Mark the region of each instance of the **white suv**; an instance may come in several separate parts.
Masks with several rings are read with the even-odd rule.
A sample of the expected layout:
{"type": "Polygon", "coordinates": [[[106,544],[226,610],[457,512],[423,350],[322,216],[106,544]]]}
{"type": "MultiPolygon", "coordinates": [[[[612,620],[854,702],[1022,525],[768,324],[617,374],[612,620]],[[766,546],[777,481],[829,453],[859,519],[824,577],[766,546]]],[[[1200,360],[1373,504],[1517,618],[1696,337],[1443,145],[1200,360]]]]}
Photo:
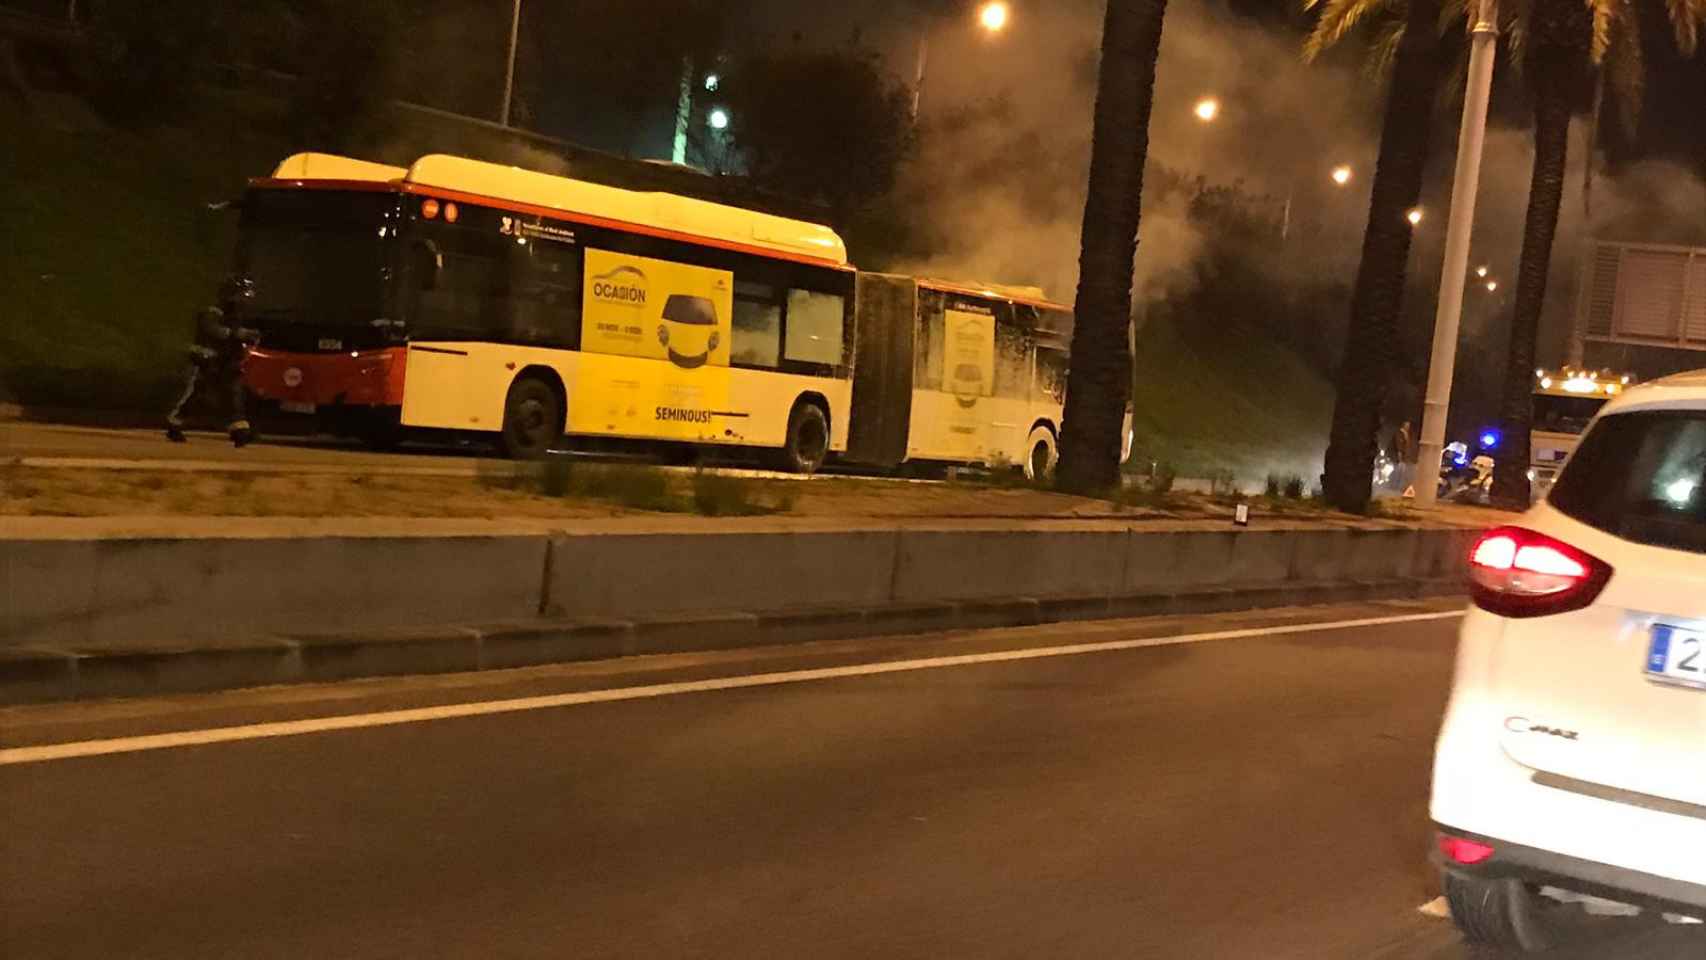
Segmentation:
{"type": "Polygon", "coordinates": [[[1454,688],[1437,748],[1431,809],[1449,906],[1466,939],[1529,950],[1547,949],[1580,912],[1561,903],[1584,897],[1633,905],[1677,919],[1706,917],[1706,371],[1663,380],[1631,390],[1603,409],[1545,501],[1512,526],[1491,530],[1478,541],[1471,555],[1472,608],[1462,628],[1454,688]]]}

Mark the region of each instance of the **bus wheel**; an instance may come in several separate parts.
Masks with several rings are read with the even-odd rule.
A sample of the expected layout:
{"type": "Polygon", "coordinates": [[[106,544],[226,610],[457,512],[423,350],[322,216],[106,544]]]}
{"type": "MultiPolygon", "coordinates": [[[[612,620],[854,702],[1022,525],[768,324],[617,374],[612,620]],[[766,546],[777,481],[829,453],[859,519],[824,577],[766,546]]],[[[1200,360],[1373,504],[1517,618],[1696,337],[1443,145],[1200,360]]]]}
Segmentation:
{"type": "Polygon", "coordinates": [[[1046,479],[1052,475],[1058,459],[1057,442],[1053,431],[1045,426],[1038,426],[1032,432],[1027,442],[1026,455],[1023,464],[1024,473],[1027,480],[1034,482],[1046,479]]]}
{"type": "Polygon", "coordinates": [[[512,386],[507,397],[501,436],[501,446],[508,457],[519,460],[542,459],[563,436],[564,412],[562,403],[555,389],[543,380],[532,376],[519,378],[512,386]]]}
{"type": "Polygon", "coordinates": [[[785,445],[781,452],[781,467],[788,472],[811,475],[821,468],[829,453],[830,435],[827,417],[821,408],[814,403],[802,403],[796,407],[790,418],[785,445]]]}

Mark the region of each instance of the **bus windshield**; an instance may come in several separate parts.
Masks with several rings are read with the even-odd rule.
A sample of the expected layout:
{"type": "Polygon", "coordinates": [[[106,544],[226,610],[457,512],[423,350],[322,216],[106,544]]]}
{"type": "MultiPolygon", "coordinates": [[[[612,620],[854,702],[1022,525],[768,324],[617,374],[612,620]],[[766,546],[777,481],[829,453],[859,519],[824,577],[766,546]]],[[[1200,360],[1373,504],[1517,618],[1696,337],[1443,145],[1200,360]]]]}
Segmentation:
{"type": "Polygon", "coordinates": [[[1534,398],[1533,427],[1536,431],[1579,435],[1607,401],[1606,397],[1564,396],[1537,394],[1534,398]]]}
{"type": "Polygon", "coordinates": [[[252,190],[244,200],[238,258],[239,271],[254,282],[253,312],[265,324],[304,324],[318,327],[369,326],[382,315],[388,267],[389,242],[385,236],[386,214],[397,202],[390,195],[298,190],[252,190]]]}

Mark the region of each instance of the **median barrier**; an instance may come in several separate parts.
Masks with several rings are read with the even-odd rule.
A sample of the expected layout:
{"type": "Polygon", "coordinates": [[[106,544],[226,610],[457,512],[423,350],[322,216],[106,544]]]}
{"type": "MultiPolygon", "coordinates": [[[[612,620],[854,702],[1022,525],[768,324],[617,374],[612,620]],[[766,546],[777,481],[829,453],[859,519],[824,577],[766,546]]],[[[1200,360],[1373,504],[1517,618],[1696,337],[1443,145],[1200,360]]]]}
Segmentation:
{"type": "Polygon", "coordinates": [[[484,537],[469,536],[0,541],[0,703],[187,692],[277,683],[525,667],[589,659],[1120,617],[1220,612],[1279,606],[1437,595],[1457,591],[1472,530],[1154,530],[1136,526],[1063,529],[943,529],[484,537]]]}
{"type": "Polygon", "coordinates": [[[720,610],[764,611],[804,605],[871,606],[892,600],[897,533],[889,530],[828,533],[707,533],[691,535],[631,534],[560,535],[552,537],[545,595],[539,605],[546,614],[572,617],[653,616],[720,610]]]}
{"type": "Polygon", "coordinates": [[[1078,596],[1118,592],[1125,555],[1133,535],[1129,530],[925,530],[903,531],[893,571],[891,600],[899,603],[1011,597],[1078,596]]]}

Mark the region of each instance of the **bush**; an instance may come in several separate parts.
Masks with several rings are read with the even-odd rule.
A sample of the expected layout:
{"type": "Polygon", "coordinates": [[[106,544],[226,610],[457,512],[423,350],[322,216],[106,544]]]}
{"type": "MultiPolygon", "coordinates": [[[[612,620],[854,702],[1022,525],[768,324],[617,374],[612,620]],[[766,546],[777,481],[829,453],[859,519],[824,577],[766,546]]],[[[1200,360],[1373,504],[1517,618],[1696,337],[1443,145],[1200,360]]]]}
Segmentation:
{"type": "Polygon", "coordinates": [[[1266,497],[1278,499],[1281,495],[1284,480],[1276,473],[1269,473],[1266,478],[1265,488],[1264,492],[1266,497]]]}
{"type": "Polygon", "coordinates": [[[1296,500],[1305,500],[1306,482],[1301,476],[1293,475],[1285,480],[1283,494],[1287,499],[1296,500]]]}
{"type": "Polygon", "coordinates": [[[759,503],[754,495],[754,482],[743,478],[706,472],[702,469],[695,471],[692,481],[692,499],[694,508],[700,515],[712,517],[723,516],[750,516],[771,513],[771,507],[759,503]]]}

